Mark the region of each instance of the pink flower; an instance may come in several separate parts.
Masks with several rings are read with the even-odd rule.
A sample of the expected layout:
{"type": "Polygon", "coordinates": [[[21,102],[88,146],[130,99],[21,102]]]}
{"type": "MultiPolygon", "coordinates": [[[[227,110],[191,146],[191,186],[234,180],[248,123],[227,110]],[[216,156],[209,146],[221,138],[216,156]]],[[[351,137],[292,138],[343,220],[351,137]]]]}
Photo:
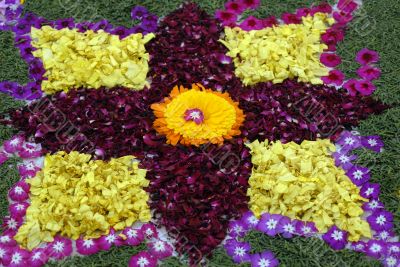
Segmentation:
{"type": "Polygon", "coordinates": [[[275,26],[273,25],[278,25],[279,23],[275,16],[271,16],[262,20],[263,26],[263,28],[270,27],[275,26]]]}
{"type": "Polygon", "coordinates": [[[225,4],[225,6],[226,10],[232,13],[240,15],[241,14],[245,11],[246,7],[240,2],[236,1],[230,1],[225,4]]]}
{"type": "Polygon", "coordinates": [[[348,81],[344,83],[343,88],[347,89],[347,90],[351,96],[355,96],[357,94],[357,90],[355,86],[357,82],[357,80],[355,79],[352,79],[348,80],[348,81]]]}
{"type": "Polygon", "coordinates": [[[35,165],[36,164],[32,161],[30,161],[26,163],[18,166],[18,169],[19,173],[22,178],[33,177],[35,176],[37,172],[41,170],[41,168],[35,165]]]}
{"type": "Polygon", "coordinates": [[[152,238],[158,238],[158,235],[156,227],[152,224],[151,223],[147,223],[147,224],[142,225],[141,230],[145,237],[149,239],[152,238]]]}
{"type": "Polygon", "coordinates": [[[72,253],[72,241],[69,239],[58,236],[57,235],[52,243],[50,243],[46,249],[46,251],[49,256],[58,260],[60,260],[71,255],[72,253]]]}
{"type": "Polygon", "coordinates": [[[263,28],[263,24],[262,20],[259,19],[252,16],[250,16],[244,20],[240,25],[240,28],[246,31],[255,30],[259,30],[263,28]]]}
{"type": "Polygon", "coordinates": [[[112,227],[108,235],[104,235],[97,239],[97,243],[99,248],[102,250],[109,250],[113,245],[117,245],[118,246],[123,245],[124,242],[120,236],[116,234],[114,229],[112,227]]]}
{"type": "Polygon", "coordinates": [[[300,8],[296,10],[296,16],[298,19],[302,19],[302,17],[305,17],[311,14],[311,9],[309,8],[300,8]]]}
{"type": "Polygon", "coordinates": [[[173,247],[167,243],[163,241],[159,240],[156,241],[148,243],[149,251],[154,257],[158,259],[163,259],[172,256],[173,252],[173,247]]]}
{"type": "Polygon", "coordinates": [[[31,267],[40,267],[44,265],[48,262],[49,258],[49,256],[44,248],[38,248],[33,250],[32,249],[28,262],[28,266],[31,267]]]}
{"type": "Polygon", "coordinates": [[[235,25],[235,24],[237,20],[237,14],[234,13],[230,11],[218,10],[217,9],[215,16],[215,17],[221,21],[224,26],[230,26],[235,25]]]}
{"type": "Polygon", "coordinates": [[[126,243],[131,246],[136,246],[140,244],[144,241],[144,235],[141,229],[135,229],[131,227],[128,227],[124,229],[122,233],[126,236],[126,243]]]}
{"type": "Polygon", "coordinates": [[[358,62],[362,65],[366,65],[371,63],[375,63],[379,61],[379,55],[376,51],[370,50],[366,48],[363,48],[357,53],[356,60],[358,62]]]}
{"type": "Polygon", "coordinates": [[[30,253],[26,250],[22,249],[15,247],[17,248],[14,248],[12,253],[11,254],[10,258],[10,262],[8,265],[8,266],[13,267],[24,267],[28,266],[27,263],[28,260],[30,256],[30,253]]]}
{"type": "Polygon", "coordinates": [[[25,146],[22,147],[18,154],[21,158],[25,159],[36,158],[41,156],[42,154],[41,147],[35,144],[26,143],[25,146]]]}
{"type": "Polygon", "coordinates": [[[330,4],[325,2],[326,3],[321,3],[321,4],[315,7],[313,7],[311,11],[311,15],[315,15],[314,14],[319,12],[324,13],[328,13],[328,14],[332,13],[332,9],[333,10],[331,5],[330,4]]]}
{"type": "Polygon", "coordinates": [[[342,11],[338,12],[334,12],[333,14],[333,17],[337,22],[340,25],[345,25],[352,21],[353,17],[351,13],[347,13],[342,11]]]}
{"type": "Polygon", "coordinates": [[[21,151],[23,143],[24,143],[24,137],[21,135],[17,135],[11,138],[11,139],[4,142],[4,149],[6,152],[12,154],[21,151]]]}
{"type": "Polygon", "coordinates": [[[331,53],[322,53],[320,57],[320,60],[325,66],[330,67],[335,67],[340,64],[341,64],[342,60],[341,59],[337,54],[331,53]]]}
{"type": "Polygon", "coordinates": [[[129,261],[129,267],[156,267],[157,265],[157,259],[155,258],[149,253],[145,251],[142,251],[135,255],[131,257],[131,258],[129,261]]]}
{"type": "Polygon", "coordinates": [[[302,22],[302,20],[298,18],[295,14],[289,13],[283,13],[281,17],[281,18],[284,22],[286,24],[298,24],[302,22]]]}
{"type": "Polygon", "coordinates": [[[216,58],[218,61],[219,62],[223,64],[228,64],[232,63],[232,58],[222,53],[218,53],[217,55],[216,53],[216,58]]]}
{"type": "Polygon", "coordinates": [[[17,231],[18,229],[22,224],[22,218],[15,218],[8,216],[6,216],[3,221],[3,228],[8,230],[17,231]]]}
{"type": "Polygon", "coordinates": [[[2,152],[0,152],[0,165],[1,165],[8,160],[8,157],[6,153],[2,152]]]}
{"type": "Polygon", "coordinates": [[[8,230],[4,232],[3,233],[0,237],[0,246],[13,247],[17,244],[13,237],[14,237],[16,233],[17,232],[8,230]]]}
{"type": "Polygon", "coordinates": [[[345,77],[343,73],[339,70],[331,70],[328,76],[325,76],[321,78],[324,83],[328,85],[329,85],[333,84],[338,86],[342,85],[345,77]]]}
{"type": "Polygon", "coordinates": [[[338,5],[337,4],[338,9],[342,11],[348,13],[352,13],[356,8],[357,10],[358,4],[351,0],[339,0],[338,5]]]}
{"type": "Polygon", "coordinates": [[[10,189],[9,194],[8,194],[11,200],[18,202],[27,200],[29,197],[30,185],[23,181],[19,181],[10,189]]]}
{"type": "Polygon", "coordinates": [[[374,80],[379,78],[381,74],[381,70],[379,68],[367,65],[361,67],[357,70],[357,74],[362,78],[369,81],[374,80]]]}
{"type": "Polygon", "coordinates": [[[88,239],[84,240],[83,238],[80,238],[76,240],[76,247],[79,254],[85,255],[89,255],[97,253],[100,249],[98,245],[96,240],[92,239],[88,239]]]}
{"type": "Polygon", "coordinates": [[[7,207],[10,213],[11,217],[16,218],[22,218],[24,217],[29,206],[29,203],[27,202],[16,202],[7,207]]]}
{"type": "Polygon", "coordinates": [[[242,5],[247,9],[256,9],[260,4],[260,0],[239,0],[238,2],[242,5]]]}
{"type": "Polygon", "coordinates": [[[322,36],[321,34],[321,40],[326,44],[329,46],[332,45],[336,46],[337,43],[344,40],[344,32],[340,29],[334,28],[330,28],[332,29],[328,29],[322,36]]]}
{"type": "Polygon", "coordinates": [[[375,85],[371,82],[366,80],[360,80],[362,81],[357,81],[355,85],[356,90],[362,94],[362,95],[367,96],[372,94],[376,89],[375,85]]]}
{"type": "Polygon", "coordinates": [[[0,244],[0,263],[1,263],[7,267],[11,260],[11,254],[13,250],[13,248],[0,244]]]}

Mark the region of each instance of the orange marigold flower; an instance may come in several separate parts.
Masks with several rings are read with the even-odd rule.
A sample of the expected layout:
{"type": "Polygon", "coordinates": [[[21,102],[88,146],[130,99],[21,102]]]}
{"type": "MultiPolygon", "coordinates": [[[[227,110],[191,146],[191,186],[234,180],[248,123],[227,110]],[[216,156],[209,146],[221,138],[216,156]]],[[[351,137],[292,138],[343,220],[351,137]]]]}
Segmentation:
{"type": "Polygon", "coordinates": [[[238,107],[238,103],[233,101],[227,93],[221,93],[205,88],[200,84],[193,84],[191,89],[184,88],[183,86],[179,86],[174,87],[169,97],[166,97],[162,103],[156,103],[151,106],[157,118],[153,124],[158,133],[166,136],[168,144],[176,145],[180,143],[184,145],[193,145],[198,146],[210,142],[214,144],[222,144],[225,139],[229,139],[241,133],[239,129],[243,122],[245,117],[242,110],[238,107]]]}

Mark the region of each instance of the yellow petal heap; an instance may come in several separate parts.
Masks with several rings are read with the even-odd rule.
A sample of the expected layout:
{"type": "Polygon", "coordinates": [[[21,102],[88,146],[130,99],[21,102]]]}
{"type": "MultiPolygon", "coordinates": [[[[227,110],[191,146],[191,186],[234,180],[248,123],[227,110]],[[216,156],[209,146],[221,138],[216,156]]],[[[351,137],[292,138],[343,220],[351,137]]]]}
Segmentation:
{"type": "Polygon", "coordinates": [[[96,238],[109,232],[110,226],[119,231],[137,221],[148,222],[151,218],[150,210],[147,204],[148,194],[142,189],[150,184],[145,178],[146,170],[139,168],[133,156],[126,156],[105,162],[100,160],[91,160],[91,155],[75,152],[67,153],[62,151],[45,157],[44,168],[33,178],[26,181],[31,185],[30,194],[31,204],[27,210],[26,221],[19,229],[15,238],[19,244],[30,249],[37,247],[42,241],[51,242],[56,234],[74,239],[78,239],[81,235],[87,238],[96,238]]]}
{"type": "Polygon", "coordinates": [[[288,78],[292,79],[296,77],[302,82],[310,82],[313,84],[322,84],[320,77],[328,75],[329,70],[320,62],[320,54],[328,47],[320,42],[321,36],[334,21],[324,13],[317,13],[313,16],[303,17],[303,24],[290,24],[271,27],[260,30],[245,31],[237,27],[235,28],[225,27],[225,39],[220,41],[229,49],[228,56],[232,57],[235,65],[235,73],[242,81],[246,85],[252,85],[257,83],[271,81],[274,83],[279,83],[288,78]]]}
{"type": "Polygon", "coordinates": [[[238,103],[234,102],[227,93],[222,93],[214,91],[210,89],[205,89],[201,84],[194,84],[191,89],[174,87],[169,97],[165,98],[164,102],[154,104],[150,107],[154,110],[154,113],[157,118],[154,123],[155,129],[161,134],[166,135],[167,139],[167,143],[174,145],[178,143],[185,145],[194,145],[198,146],[210,142],[216,144],[222,144],[225,139],[230,139],[234,136],[240,134],[240,127],[244,120],[243,111],[238,107],[238,103]],[[198,116],[198,120],[191,120],[187,118],[188,112],[192,111],[198,116]]]}
{"type": "Polygon", "coordinates": [[[64,29],[58,30],[49,26],[45,26],[40,29],[32,28],[31,33],[33,39],[32,44],[37,50],[33,52],[34,56],[41,59],[44,65],[46,72],[44,76],[49,79],[42,82],[42,89],[47,94],[52,94],[58,91],[67,91],[72,88],[84,87],[97,89],[102,86],[110,88],[117,86],[123,86],[131,89],[142,90],[147,84],[146,77],[149,69],[148,65],[149,55],[146,51],[145,44],[154,37],[154,34],[148,34],[143,37],[141,33],[130,35],[122,40],[118,36],[107,33],[101,30],[95,33],[91,30],[81,33],[76,29],[64,29]]]}
{"type": "Polygon", "coordinates": [[[264,212],[284,215],[294,219],[314,222],[318,230],[323,233],[327,231],[330,226],[335,225],[341,229],[349,232],[349,241],[357,241],[362,237],[371,237],[371,230],[369,224],[360,217],[363,215],[362,204],[367,201],[359,195],[359,189],[345,174],[344,170],[335,166],[334,159],[330,156],[335,147],[329,140],[318,140],[316,141],[303,141],[300,145],[292,142],[283,145],[280,141],[272,143],[256,141],[248,145],[251,149],[253,169],[249,182],[250,186],[247,193],[250,198],[250,208],[258,218],[264,212]]]}

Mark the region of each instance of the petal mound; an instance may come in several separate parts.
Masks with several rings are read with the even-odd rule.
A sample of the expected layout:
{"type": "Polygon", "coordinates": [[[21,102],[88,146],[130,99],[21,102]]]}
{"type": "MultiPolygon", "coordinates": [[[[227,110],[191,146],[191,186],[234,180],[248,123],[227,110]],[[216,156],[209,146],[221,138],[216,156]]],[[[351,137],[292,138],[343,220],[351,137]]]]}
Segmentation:
{"type": "Polygon", "coordinates": [[[229,49],[228,56],[232,57],[235,65],[235,75],[240,78],[245,85],[252,85],[261,82],[267,82],[280,83],[288,78],[292,79],[296,77],[302,82],[310,82],[313,84],[322,84],[321,76],[327,76],[329,72],[328,68],[320,62],[320,54],[329,47],[321,42],[321,37],[333,22],[333,19],[329,18],[327,13],[317,13],[313,16],[302,17],[302,24],[290,24],[270,27],[260,30],[246,31],[239,28],[225,28],[225,39],[220,41],[229,49]]]}
{"type": "Polygon", "coordinates": [[[47,79],[42,82],[42,90],[48,94],[52,94],[58,91],[67,91],[72,88],[88,87],[91,88],[123,86],[131,89],[140,90],[148,85],[146,78],[149,67],[148,66],[149,55],[146,51],[145,44],[154,37],[154,34],[148,34],[144,36],[140,33],[136,34],[132,34],[121,40],[118,36],[107,33],[102,30],[95,32],[91,30],[82,33],[75,29],[70,29],[66,28],[59,30],[53,28],[49,26],[45,26],[40,29],[32,28],[31,33],[33,41],[32,46],[37,49],[33,53],[34,56],[42,60],[46,72],[44,75],[47,79]]]}
{"type": "Polygon", "coordinates": [[[90,155],[74,152],[68,153],[62,151],[52,155],[46,155],[43,169],[33,178],[25,180],[30,186],[30,194],[31,204],[26,212],[26,221],[19,229],[15,239],[19,244],[31,249],[36,248],[42,241],[51,242],[57,234],[76,239],[82,235],[86,238],[96,238],[108,233],[111,226],[116,230],[121,230],[137,221],[148,222],[151,217],[150,210],[147,204],[148,196],[143,188],[149,186],[149,181],[145,178],[146,170],[138,168],[139,164],[132,155],[116,159],[112,159],[108,162],[97,160],[92,160],[90,155]]]}
{"type": "Polygon", "coordinates": [[[184,145],[193,145],[197,146],[210,142],[214,144],[222,144],[225,139],[231,139],[232,137],[240,134],[239,128],[244,120],[243,111],[239,109],[238,103],[234,102],[227,93],[216,92],[205,88],[199,84],[193,84],[191,89],[187,89],[182,86],[179,88],[175,86],[169,97],[165,98],[162,103],[153,104],[151,107],[154,111],[154,113],[157,118],[154,122],[154,128],[161,134],[167,136],[167,143],[174,145],[180,143],[184,145]]]}
{"type": "Polygon", "coordinates": [[[323,233],[327,232],[328,228],[334,225],[349,232],[349,241],[357,241],[363,237],[371,238],[371,230],[367,221],[362,218],[363,212],[362,205],[369,200],[359,196],[360,190],[346,175],[343,169],[336,167],[331,153],[335,150],[335,146],[328,140],[319,140],[315,141],[305,141],[300,144],[292,142],[283,145],[280,141],[270,143],[266,141],[262,142],[256,141],[248,145],[251,149],[253,169],[249,182],[248,194],[250,198],[249,206],[257,217],[266,212],[274,214],[281,214],[297,220],[314,222],[318,230],[323,233]]]}

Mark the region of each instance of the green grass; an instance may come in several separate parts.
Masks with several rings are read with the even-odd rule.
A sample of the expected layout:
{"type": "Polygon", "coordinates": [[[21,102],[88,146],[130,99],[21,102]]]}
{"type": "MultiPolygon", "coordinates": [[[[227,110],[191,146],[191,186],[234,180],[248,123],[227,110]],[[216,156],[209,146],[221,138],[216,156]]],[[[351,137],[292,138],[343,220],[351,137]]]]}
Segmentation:
{"type": "MultiPolygon", "coordinates": [[[[344,42],[340,44],[338,52],[344,58],[341,67],[348,77],[353,77],[358,66],[354,61],[355,53],[365,46],[380,52],[381,58],[382,77],[377,83],[378,89],[375,96],[394,107],[381,115],[372,117],[362,122],[360,128],[361,134],[380,134],[386,144],[384,152],[380,154],[364,151],[359,153],[360,163],[372,168],[372,180],[381,184],[382,200],[388,209],[395,214],[396,233],[400,234],[399,190],[400,186],[400,90],[398,80],[400,69],[397,64],[400,60],[400,45],[397,41],[400,36],[400,30],[398,13],[400,2],[391,0],[364,0],[364,4],[356,19],[351,25],[344,42]]],[[[160,16],[164,16],[179,6],[183,2],[176,0],[144,0],[140,1],[128,0],[59,0],[55,1],[41,0],[27,0],[26,9],[50,19],[73,17],[81,21],[88,20],[109,19],[114,25],[132,25],[129,15],[131,7],[138,4],[148,7],[153,12],[160,16]]],[[[252,244],[255,251],[270,249],[276,254],[283,266],[379,266],[377,262],[371,260],[360,254],[348,251],[334,252],[320,240],[297,238],[289,240],[281,238],[272,238],[252,232],[247,238],[252,244]]],[[[0,32],[0,80],[14,80],[24,84],[27,80],[27,66],[19,57],[13,46],[11,33],[0,32]]],[[[126,266],[130,256],[137,252],[138,248],[113,248],[108,252],[104,252],[88,257],[74,257],[62,262],[48,264],[48,266],[126,266]]],[[[260,9],[252,13],[259,17],[278,15],[286,11],[292,11],[299,7],[306,6],[319,1],[279,0],[264,0],[260,9]]],[[[8,189],[17,179],[18,174],[15,170],[16,160],[11,160],[0,167],[1,185],[0,190],[0,216],[4,216],[7,210],[6,194],[8,189]]],[[[234,266],[233,261],[219,248],[207,265],[212,266],[234,266]]],[[[222,7],[224,0],[198,0],[199,5],[211,13],[222,7]]],[[[22,105],[3,95],[0,99],[0,114],[9,108],[22,105]]],[[[15,131],[0,126],[0,142],[10,137],[15,131]]],[[[174,257],[162,263],[162,266],[185,266],[174,257]]]]}

